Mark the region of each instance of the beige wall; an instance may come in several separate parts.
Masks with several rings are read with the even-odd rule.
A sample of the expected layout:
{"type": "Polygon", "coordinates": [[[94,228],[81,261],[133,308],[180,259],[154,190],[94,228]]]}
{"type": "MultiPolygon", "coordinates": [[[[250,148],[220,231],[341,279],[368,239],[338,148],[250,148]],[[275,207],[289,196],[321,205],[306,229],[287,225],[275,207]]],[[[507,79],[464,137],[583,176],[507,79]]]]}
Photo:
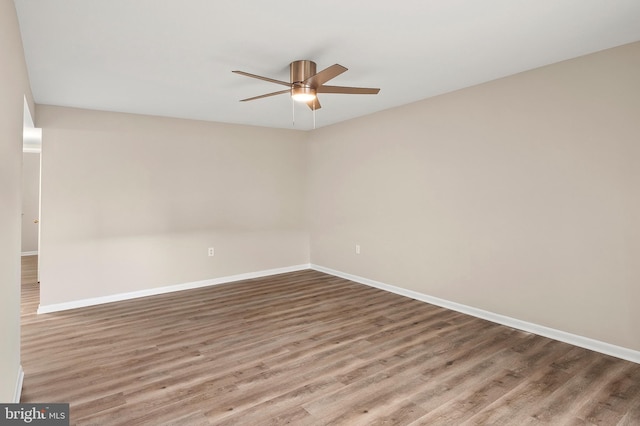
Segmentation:
{"type": "Polygon", "coordinates": [[[43,127],[42,170],[42,229],[40,253],[41,306],[117,294],[308,263],[308,236],[304,209],[306,148],[299,132],[283,130],[38,105],[38,127],[43,127]],[[215,247],[215,257],[207,257],[207,247],[215,247]]]}
{"type": "Polygon", "coordinates": [[[0,69],[0,237],[0,340],[2,347],[0,351],[0,402],[13,402],[20,366],[20,283],[21,199],[20,195],[21,181],[23,115],[25,94],[33,107],[16,13],[13,0],[0,0],[0,57],[2,61],[0,69]]]}
{"type": "Polygon", "coordinates": [[[40,153],[26,152],[23,155],[22,180],[22,238],[21,249],[22,253],[28,253],[37,252],[38,248],[38,224],[33,221],[39,218],[39,187],[40,165],[40,153]]]}
{"type": "Polygon", "coordinates": [[[309,201],[312,263],[504,315],[640,351],[640,284],[640,42],[590,55],[318,130],[310,134],[309,159],[309,201]],[[361,255],[355,255],[354,244],[361,244],[361,255]]]}

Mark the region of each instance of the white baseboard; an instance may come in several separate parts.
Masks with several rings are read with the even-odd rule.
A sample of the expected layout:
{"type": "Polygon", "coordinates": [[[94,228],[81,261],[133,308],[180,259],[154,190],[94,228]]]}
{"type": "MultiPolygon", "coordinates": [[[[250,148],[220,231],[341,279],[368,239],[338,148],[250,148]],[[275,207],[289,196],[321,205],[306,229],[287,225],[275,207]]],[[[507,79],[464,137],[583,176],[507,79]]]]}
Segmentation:
{"type": "Polygon", "coordinates": [[[27,251],[25,252],[21,252],[21,256],[29,256],[38,255],[38,251],[27,251]]]}
{"type": "Polygon", "coordinates": [[[503,325],[560,341],[640,364],[640,351],[630,349],[555,329],[502,315],[413,291],[350,274],[313,264],[310,268],[315,270],[363,284],[421,301],[449,309],[483,319],[503,325]]]}
{"type": "Polygon", "coordinates": [[[19,366],[19,367],[15,390],[14,392],[13,403],[18,403],[20,402],[23,383],[24,377],[24,371],[22,365],[19,366]]]}
{"type": "Polygon", "coordinates": [[[310,269],[310,264],[297,265],[241,274],[200,281],[167,286],[105,296],[60,303],[39,306],[37,313],[42,314],[96,305],[167,293],[198,288],[251,279],[264,277],[284,273],[310,269]]]}

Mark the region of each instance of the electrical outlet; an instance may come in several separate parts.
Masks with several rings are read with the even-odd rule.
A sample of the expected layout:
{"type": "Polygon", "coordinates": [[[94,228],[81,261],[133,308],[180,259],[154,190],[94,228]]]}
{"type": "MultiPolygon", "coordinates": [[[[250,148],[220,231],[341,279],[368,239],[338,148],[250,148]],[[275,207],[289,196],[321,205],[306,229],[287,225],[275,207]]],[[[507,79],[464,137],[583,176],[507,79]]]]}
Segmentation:
{"type": "Polygon", "coordinates": [[[208,249],[208,256],[214,256],[215,253],[214,248],[215,247],[211,247],[209,248],[208,249]]]}
{"type": "Polygon", "coordinates": [[[355,252],[356,254],[360,254],[361,250],[360,252],[360,246],[361,245],[357,244],[355,246],[355,252]]]}

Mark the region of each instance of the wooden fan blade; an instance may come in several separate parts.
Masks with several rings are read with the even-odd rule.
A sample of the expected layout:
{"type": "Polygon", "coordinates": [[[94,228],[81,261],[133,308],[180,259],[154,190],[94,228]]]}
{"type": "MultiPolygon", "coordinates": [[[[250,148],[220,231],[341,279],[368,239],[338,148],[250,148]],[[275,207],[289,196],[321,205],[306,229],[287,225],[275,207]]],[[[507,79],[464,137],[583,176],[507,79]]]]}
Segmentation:
{"type": "Polygon", "coordinates": [[[317,93],[325,93],[348,94],[376,94],[381,90],[378,88],[365,88],[353,87],[331,86],[319,86],[316,90],[317,93]]]}
{"type": "Polygon", "coordinates": [[[290,87],[291,87],[291,83],[273,79],[241,71],[234,70],[236,71],[231,71],[234,73],[257,79],[283,85],[290,87]]]}
{"type": "Polygon", "coordinates": [[[259,99],[273,96],[281,94],[289,93],[292,91],[289,89],[285,90],[270,93],[258,96],[245,99],[242,99],[241,102],[249,101],[259,99]]]}
{"type": "Polygon", "coordinates": [[[338,64],[335,64],[317,73],[303,81],[302,83],[311,87],[316,88],[320,86],[326,82],[347,71],[347,68],[342,66],[338,64]]]}
{"type": "Polygon", "coordinates": [[[316,98],[312,100],[307,102],[307,104],[311,110],[317,110],[321,108],[321,104],[319,102],[317,96],[316,98]]]}

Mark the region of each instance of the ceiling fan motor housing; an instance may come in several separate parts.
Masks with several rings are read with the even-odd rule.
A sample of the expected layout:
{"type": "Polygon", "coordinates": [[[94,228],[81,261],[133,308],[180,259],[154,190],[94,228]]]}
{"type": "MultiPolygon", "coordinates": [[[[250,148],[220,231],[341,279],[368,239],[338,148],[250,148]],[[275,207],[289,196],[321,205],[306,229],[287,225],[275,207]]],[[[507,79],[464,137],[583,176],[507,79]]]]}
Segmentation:
{"type": "Polygon", "coordinates": [[[312,61],[308,60],[300,60],[290,63],[290,83],[299,83],[304,81],[308,78],[316,74],[316,63],[312,61]]]}

